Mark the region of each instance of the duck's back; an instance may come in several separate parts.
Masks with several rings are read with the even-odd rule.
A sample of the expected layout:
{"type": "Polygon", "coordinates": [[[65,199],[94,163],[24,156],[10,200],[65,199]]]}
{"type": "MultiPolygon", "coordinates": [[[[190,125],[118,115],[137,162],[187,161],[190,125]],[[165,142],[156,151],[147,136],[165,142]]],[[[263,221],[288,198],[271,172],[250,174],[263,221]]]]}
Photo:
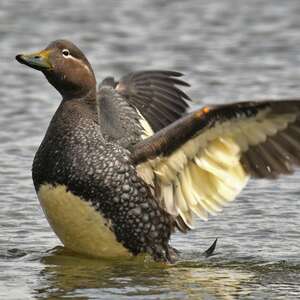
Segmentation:
{"type": "Polygon", "coordinates": [[[62,102],[51,122],[45,137],[35,157],[33,165],[33,178],[38,197],[49,222],[58,236],[66,246],[75,251],[95,256],[117,256],[123,254],[147,252],[161,259],[166,255],[171,227],[171,218],[160,209],[149,188],[137,175],[135,168],[131,163],[128,151],[117,143],[107,142],[103,139],[97,120],[96,110],[88,104],[77,101],[62,102]]]}

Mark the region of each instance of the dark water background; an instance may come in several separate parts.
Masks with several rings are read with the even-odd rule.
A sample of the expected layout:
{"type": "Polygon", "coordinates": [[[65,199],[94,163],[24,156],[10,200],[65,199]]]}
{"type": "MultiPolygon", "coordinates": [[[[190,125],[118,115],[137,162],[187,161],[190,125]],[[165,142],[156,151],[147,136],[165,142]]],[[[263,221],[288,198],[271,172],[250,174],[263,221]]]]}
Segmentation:
{"type": "Polygon", "coordinates": [[[94,67],[98,80],[109,74],[119,76],[131,70],[155,68],[177,70],[185,73],[192,87],[188,92],[200,103],[218,103],[244,99],[300,97],[300,1],[265,0],[243,1],[203,1],[197,0],[175,1],[120,1],[0,0],[0,7],[0,244],[0,299],[179,299],[300,299],[300,293],[300,172],[273,182],[263,181],[252,181],[234,203],[218,217],[211,218],[209,222],[197,221],[195,230],[188,235],[175,235],[171,241],[183,254],[182,262],[172,267],[163,267],[137,261],[102,261],[73,256],[61,248],[51,250],[60,243],[48,225],[38,204],[31,180],[31,162],[51,117],[59,103],[59,96],[40,74],[16,63],[14,57],[16,53],[40,49],[56,38],[69,38],[83,49],[94,67]],[[217,255],[207,260],[203,259],[200,254],[215,238],[219,237],[217,255]]]}

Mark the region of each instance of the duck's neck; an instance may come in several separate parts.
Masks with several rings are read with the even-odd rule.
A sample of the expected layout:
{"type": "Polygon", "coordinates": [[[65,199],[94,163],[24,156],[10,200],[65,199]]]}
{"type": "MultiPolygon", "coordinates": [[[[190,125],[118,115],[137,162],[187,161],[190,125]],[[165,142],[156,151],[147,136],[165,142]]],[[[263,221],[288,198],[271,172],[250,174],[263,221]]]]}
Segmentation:
{"type": "Polygon", "coordinates": [[[77,91],[73,91],[70,93],[65,93],[61,96],[63,96],[63,101],[66,101],[74,99],[81,100],[89,104],[96,105],[96,87],[89,90],[83,90],[76,92],[77,91]]]}
{"type": "Polygon", "coordinates": [[[78,74],[78,76],[81,76],[79,81],[72,80],[68,80],[68,78],[64,75],[58,75],[54,73],[48,72],[44,74],[51,85],[53,85],[55,88],[61,95],[64,101],[75,99],[82,99],[88,101],[96,101],[96,80],[94,75],[92,71],[86,76],[82,76],[82,74],[78,74]]]}

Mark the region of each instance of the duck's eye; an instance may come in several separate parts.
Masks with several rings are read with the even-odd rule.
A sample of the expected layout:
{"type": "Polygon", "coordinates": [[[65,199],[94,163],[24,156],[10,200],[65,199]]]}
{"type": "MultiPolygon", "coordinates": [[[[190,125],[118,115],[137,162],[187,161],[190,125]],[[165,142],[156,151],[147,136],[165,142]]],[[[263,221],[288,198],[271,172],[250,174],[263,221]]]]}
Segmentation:
{"type": "Polygon", "coordinates": [[[64,57],[68,57],[70,55],[70,51],[68,49],[64,49],[63,48],[62,53],[64,57]]]}

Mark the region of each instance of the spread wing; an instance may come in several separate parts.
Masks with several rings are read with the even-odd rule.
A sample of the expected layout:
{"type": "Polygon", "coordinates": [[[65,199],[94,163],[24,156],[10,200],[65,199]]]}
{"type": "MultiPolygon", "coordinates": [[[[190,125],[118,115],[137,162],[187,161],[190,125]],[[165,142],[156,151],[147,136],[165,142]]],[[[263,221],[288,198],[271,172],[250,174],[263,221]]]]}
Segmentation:
{"type": "Polygon", "coordinates": [[[191,228],[193,213],[206,220],[209,214],[215,215],[219,212],[238,195],[246,184],[250,176],[257,178],[275,178],[281,174],[289,174],[293,172],[293,167],[300,164],[300,100],[290,101],[281,101],[247,102],[211,107],[205,107],[183,117],[154,135],[136,145],[131,155],[137,166],[137,171],[146,182],[152,185],[157,197],[168,212],[177,217],[179,229],[184,230],[184,224],[191,228]]]}
{"type": "Polygon", "coordinates": [[[186,100],[190,98],[177,86],[189,86],[188,84],[180,79],[178,78],[182,76],[180,72],[154,70],[152,71],[141,71],[129,73],[123,77],[117,82],[111,77],[104,79],[100,86],[109,85],[113,87],[120,95],[124,96],[131,105],[135,107],[150,125],[151,129],[155,132],[165,127],[179,118],[184,114],[188,105],[186,100]]]}

